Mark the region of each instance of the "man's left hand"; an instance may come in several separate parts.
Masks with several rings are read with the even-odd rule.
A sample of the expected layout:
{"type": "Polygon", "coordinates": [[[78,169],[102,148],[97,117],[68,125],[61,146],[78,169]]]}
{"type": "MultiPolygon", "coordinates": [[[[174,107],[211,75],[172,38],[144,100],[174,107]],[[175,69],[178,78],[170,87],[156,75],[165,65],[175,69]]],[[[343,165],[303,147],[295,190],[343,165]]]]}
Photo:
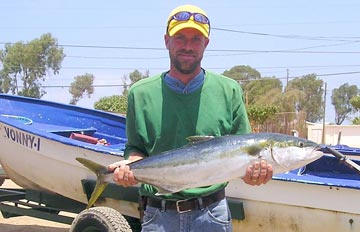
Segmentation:
{"type": "Polygon", "coordinates": [[[243,179],[245,183],[254,186],[258,186],[264,184],[265,184],[272,179],[273,171],[272,165],[267,163],[265,160],[261,160],[260,162],[256,162],[252,165],[251,165],[247,168],[246,173],[243,179]]]}

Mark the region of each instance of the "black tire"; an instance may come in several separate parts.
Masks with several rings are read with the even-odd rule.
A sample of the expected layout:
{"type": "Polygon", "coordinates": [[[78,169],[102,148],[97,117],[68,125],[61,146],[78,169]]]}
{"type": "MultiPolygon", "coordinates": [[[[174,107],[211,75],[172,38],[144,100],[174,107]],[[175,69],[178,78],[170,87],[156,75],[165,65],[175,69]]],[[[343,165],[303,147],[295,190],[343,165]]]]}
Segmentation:
{"type": "Polygon", "coordinates": [[[0,187],[1,187],[5,180],[5,178],[1,178],[0,176],[0,187]]]}
{"type": "Polygon", "coordinates": [[[111,208],[107,207],[95,207],[88,209],[84,210],[79,214],[75,218],[70,228],[69,232],[132,232],[131,228],[125,218],[117,211],[111,208]]]}

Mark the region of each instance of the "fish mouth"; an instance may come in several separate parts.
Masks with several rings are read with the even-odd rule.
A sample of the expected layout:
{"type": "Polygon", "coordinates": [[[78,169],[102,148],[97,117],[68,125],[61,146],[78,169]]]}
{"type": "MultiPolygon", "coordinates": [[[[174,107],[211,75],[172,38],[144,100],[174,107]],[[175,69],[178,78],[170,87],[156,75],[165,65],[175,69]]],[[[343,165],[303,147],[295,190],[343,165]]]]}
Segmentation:
{"type": "MultiPolygon", "coordinates": [[[[303,155],[304,154],[301,159],[298,160],[299,163],[303,163],[300,167],[312,162],[322,157],[323,153],[321,150],[321,146],[319,145],[314,145],[316,146],[311,146],[300,148],[305,150],[302,151],[303,155]]],[[[271,157],[273,160],[275,164],[284,169],[288,169],[291,170],[296,169],[299,164],[294,165],[294,163],[285,163],[280,159],[282,159],[280,155],[279,157],[274,153],[274,149],[272,147],[271,150],[271,157]]]]}
{"type": "Polygon", "coordinates": [[[312,152],[313,153],[322,153],[323,155],[323,150],[322,152],[323,147],[320,145],[316,145],[318,146],[315,146],[312,152]]]}
{"type": "Polygon", "coordinates": [[[312,150],[310,154],[308,154],[312,157],[312,161],[311,162],[315,161],[323,156],[322,146],[320,145],[316,145],[312,150]]]}

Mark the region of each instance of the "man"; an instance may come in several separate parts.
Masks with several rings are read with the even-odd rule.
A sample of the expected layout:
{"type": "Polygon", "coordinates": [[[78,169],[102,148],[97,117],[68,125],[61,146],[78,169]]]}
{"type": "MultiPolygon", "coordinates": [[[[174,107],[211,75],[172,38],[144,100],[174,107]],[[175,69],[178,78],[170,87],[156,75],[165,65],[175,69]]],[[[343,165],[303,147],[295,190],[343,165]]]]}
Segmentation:
{"type": "MultiPolygon", "coordinates": [[[[128,97],[127,126],[127,135],[128,141],[125,152],[125,160],[108,166],[110,170],[114,170],[114,181],[123,186],[131,186],[137,184],[132,172],[127,164],[136,160],[186,145],[188,136],[197,135],[207,135],[220,136],[230,134],[243,134],[251,132],[243,99],[242,90],[236,81],[200,68],[201,62],[205,50],[209,42],[210,22],[205,12],[196,6],[185,5],[176,8],[172,11],[168,19],[166,33],[164,37],[166,47],[169,51],[170,61],[170,70],[161,74],[140,81],[134,84],[130,90],[128,97]]],[[[191,189],[187,189],[178,193],[156,196],[157,191],[155,187],[147,184],[142,184],[139,191],[145,202],[146,207],[143,220],[142,231],[231,231],[231,217],[225,197],[224,189],[228,183],[214,185],[191,189]]],[[[262,161],[249,166],[243,180],[249,185],[260,185],[269,181],[272,176],[272,166],[262,161]]]]}

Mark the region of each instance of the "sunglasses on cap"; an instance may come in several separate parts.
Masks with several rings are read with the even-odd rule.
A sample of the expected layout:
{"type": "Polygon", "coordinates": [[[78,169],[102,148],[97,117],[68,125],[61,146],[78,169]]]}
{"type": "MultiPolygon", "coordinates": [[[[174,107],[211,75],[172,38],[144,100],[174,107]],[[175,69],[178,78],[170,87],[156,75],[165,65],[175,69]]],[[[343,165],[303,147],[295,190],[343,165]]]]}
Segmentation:
{"type": "Polygon", "coordinates": [[[172,20],[183,21],[187,21],[189,20],[192,15],[194,20],[194,21],[203,24],[210,24],[210,22],[208,18],[204,15],[200,13],[193,13],[185,11],[182,11],[177,13],[170,18],[168,22],[169,22],[172,20]]]}

